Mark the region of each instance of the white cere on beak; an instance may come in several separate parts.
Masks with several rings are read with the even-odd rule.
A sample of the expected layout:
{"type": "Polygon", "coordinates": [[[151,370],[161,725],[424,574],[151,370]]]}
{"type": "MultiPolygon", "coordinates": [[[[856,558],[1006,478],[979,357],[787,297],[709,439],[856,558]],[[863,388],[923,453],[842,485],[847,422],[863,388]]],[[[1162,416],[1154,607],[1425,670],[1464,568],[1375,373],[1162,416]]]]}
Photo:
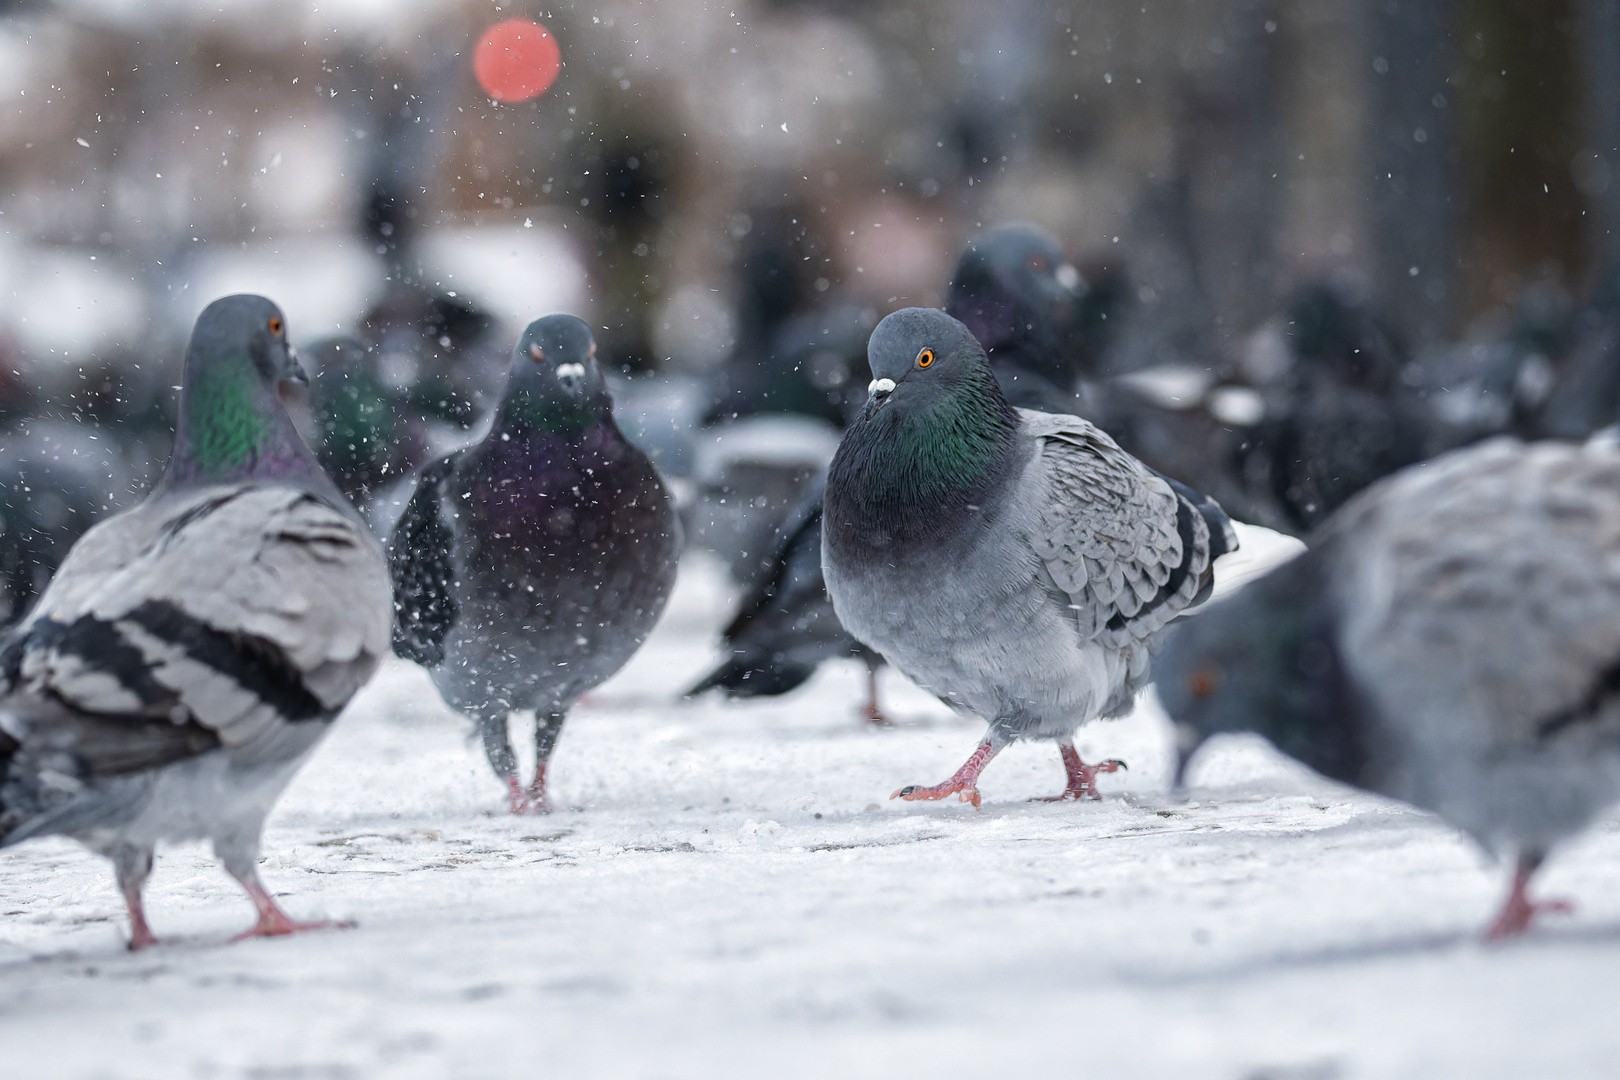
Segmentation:
{"type": "Polygon", "coordinates": [[[896,385],[893,380],[886,378],[871,380],[868,389],[869,393],[887,393],[891,392],[895,389],[896,385]]]}
{"type": "Polygon", "coordinates": [[[555,373],[558,380],[566,382],[573,379],[583,379],[585,374],[584,365],[576,362],[558,365],[555,373]]]}
{"type": "Polygon", "coordinates": [[[1071,292],[1079,289],[1085,284],[1079,272],[1072,264],[1064,263],[1055,270],[1055,276],[1060,285],[1071,292]]]}

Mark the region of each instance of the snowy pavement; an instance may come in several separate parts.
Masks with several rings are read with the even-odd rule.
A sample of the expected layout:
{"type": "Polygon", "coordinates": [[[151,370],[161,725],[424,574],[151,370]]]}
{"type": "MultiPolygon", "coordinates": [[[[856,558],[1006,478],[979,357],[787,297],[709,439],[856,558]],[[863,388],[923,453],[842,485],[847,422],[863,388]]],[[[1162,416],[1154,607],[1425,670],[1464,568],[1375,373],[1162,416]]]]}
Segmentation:
{"type": "MultiPolygon", "coordinates": [[[[285,796],[265,835],[264,878],[294,916],[358,920],[358,928],[228,945],[252,921],[248,902],[203,848],[162,851],[147,896],[158,948],[124,952],[125,919],[107,864],[65,841],[34,842],[0,855],[0,1056],[6,1076],[322,1080],[374,1077],[854,1078],[923,1075],[1277,1080],[1614,1078],[1620,1070],[1620,815],[1612,815],[1549,862],[1540,889],[1579,901],[1575,916],[1549,919],[1526,940],[1492,948],[1476,940],[1505,887],[1504,873],[1434,818],[1330,784],[1245,739],[1206,747],[1184,796],[1170,794],[1169,726],[1150,697],[1131,718],[1082,730],[1083,756],[1125,758],[1131,771],[1101,778],[1101,803],[1029,803],[1063,786],[1051,744],[1013,746],[986,770],[982,813],[960,803],[904,804],[886,797],[903,783],[939,781],[966,757],[983,729],[887,672],[884,685],[897,730],[866,731],[855,720],[865,669],[839,663],[787,699],[747,703],[672,700],[710,664],[731,595],[712,563],[690,561],[667,619],[632,666],[575,710],[554,759],[555,793],[567,808],[546,818],[511,818],[478,750],[417,668],[394,662],[364,694],[285,796]]],[[[1247,532],[1251,557],[1280,549],[1247,532]]]]}

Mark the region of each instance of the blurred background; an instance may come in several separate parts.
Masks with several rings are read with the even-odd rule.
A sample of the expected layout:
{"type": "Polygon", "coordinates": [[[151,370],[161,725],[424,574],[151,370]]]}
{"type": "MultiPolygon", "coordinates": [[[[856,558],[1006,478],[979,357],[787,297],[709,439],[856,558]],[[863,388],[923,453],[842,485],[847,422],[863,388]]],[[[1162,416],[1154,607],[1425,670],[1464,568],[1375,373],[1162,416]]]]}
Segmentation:
{"type": "MultiPolygon", "coordinates": [[[[1618,0],[769,0],[498,4],[477,0],[0,0],[0,418],[12,504],[74,520],[141,489],[166,453],[180,353],[195,314],[220,294],[254,290],[280,302],[300,343],[315,366],[342,376],[309,406],[360,491],[373,493],[474,430],[494,399],[514,333],[533,316],[565,309],[589,318],[619,385],[623,419],[700,502],[786,507],[865,391],[864,338],[878,318],[901,305],[940,305],[967,239],[1008,222],[1034,223],[1062,244],[1094,328],[1067,395],[1151,463],[1217,494],[1239,516],[1300,533],[1369,475],[1491,432],[1587,436],[1620,411],[1614,266],[1620,206],[1620,6],[1618,0]],[[498,105],[474,81],[470,52],[490,25],[513,15],[541,20],[561,44],[562,74],[538,100],[498,105]],[[689,433],[763,414],[799,416],[800,427],[693,442],[689,433]],[[762,460],[793,475],[737,480],[736,471],[762,460]],[[1330,413],[1359,392],[1366,398],[1349,419],[1330,413]],[[1300,440],[1339,431],[1325,450],[1300,440]]],[[[692,532],[749,530],[708,516],[692,532]]],[[[734,560],[759,547],[731,536],[734,560]]]]}

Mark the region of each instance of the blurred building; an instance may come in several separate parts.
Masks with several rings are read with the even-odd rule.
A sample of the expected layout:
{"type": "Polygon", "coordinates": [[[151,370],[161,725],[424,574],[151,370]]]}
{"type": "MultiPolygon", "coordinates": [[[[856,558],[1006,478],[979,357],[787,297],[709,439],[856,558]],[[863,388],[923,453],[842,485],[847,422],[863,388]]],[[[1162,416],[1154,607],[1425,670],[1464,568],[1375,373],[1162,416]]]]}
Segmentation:
{"type": "Polygon", "coordinates": [[[1227,362],[1294,284],[1331,275],[1367,296],[1411,345],[1456,335],[1536,281],[1581,291],[1615,258],[1620,199],[1620,5],[1614,0],[1381,0],[1367,5],[1321,0],[877,0],[555,3],[234,0],[37,0],[0,6],[0,340],[39,372],[30,384],[59,401],[82,370],[139,357],[172,358],[194,314],[214,295],[251,288],[281,300],[299,336],[355,330],[363,312],[403,280],[479,304],[510,324],[559,307],[589,315],[610,358],[630,368],[712,368],[746,340],[761,231],[769,230],[786,315],[811,310],[829,294],[878,313],[908,303],[936,304],[963,238],[991,224],[1027,219],[1055,230],[1089,276],[1122,275],[1137,313],[1119,363],[1227,362]],[[553,89],[531,104],[496,106],[473,82],[468,56],[485,26],[514,14],[542,18],[561,43],[566,66],[553,89]]]}

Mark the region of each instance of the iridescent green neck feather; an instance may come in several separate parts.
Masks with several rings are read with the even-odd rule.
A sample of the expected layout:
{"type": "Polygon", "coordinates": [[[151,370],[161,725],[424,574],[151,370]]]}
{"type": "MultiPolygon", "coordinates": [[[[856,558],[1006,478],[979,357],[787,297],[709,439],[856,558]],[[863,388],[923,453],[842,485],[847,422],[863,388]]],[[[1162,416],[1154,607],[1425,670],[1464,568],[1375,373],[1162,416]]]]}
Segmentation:
{"type": "Polygon", "coordinates": [[[528,430],[559,433],[577,431],[598,424],[607,411],[604,402],[594,397],[575,398],[542,383],[537,386],[522,385],[511,387],[504,400],[495,430],[528,430]]]}
{"type": "Polygon", "coordinates": [[[856,531],[898,540],[945,534],[965,515],[978,512],[996,481],[1011,468],[1018,421],[1016,410],[1008,405],[987,368],[980,363],[965,373],[962,383],[936,395],[925,407],[906,412],[887,406],[870,406],[843,441],[830,469],[828,490],[843,520],[859,524],[856,531]]]}
{"type": "Polygon", "coordinates": [[[246,468],[263,448],[271,431],[260,400],[265,392],[262,378],[245,362],[234,364],[216,364],[199,373],[185,395],[182,424],[186,442],[185,452],[202,473],[218,475],[246,468]]]}

